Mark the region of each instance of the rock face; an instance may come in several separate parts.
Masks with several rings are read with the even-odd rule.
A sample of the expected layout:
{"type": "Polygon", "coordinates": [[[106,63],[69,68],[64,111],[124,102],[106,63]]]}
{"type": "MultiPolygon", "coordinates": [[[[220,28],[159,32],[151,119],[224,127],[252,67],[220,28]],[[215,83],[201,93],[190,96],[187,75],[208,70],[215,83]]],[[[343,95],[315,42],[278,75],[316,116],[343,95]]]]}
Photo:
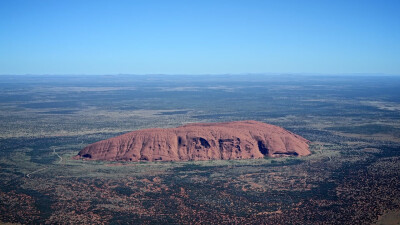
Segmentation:
{"type": "Polygon", "coordinates": [[[89,145],[79,152],[75,159],[81,159],[119,161],[176,161],[199,160],[239,159],[262,158],[265,156],[272,157],[287,156],[291,155],[296,156],[304,156],[310,154],[308,143],[309,141],[299,136],[280,127],[256,121],[238,121],[234,122],[214,123],[198,123],[190,124],[175,128],[162,129],[158,128],[147,129],[134,131],[126,134],[105,140],[89,145]]]}

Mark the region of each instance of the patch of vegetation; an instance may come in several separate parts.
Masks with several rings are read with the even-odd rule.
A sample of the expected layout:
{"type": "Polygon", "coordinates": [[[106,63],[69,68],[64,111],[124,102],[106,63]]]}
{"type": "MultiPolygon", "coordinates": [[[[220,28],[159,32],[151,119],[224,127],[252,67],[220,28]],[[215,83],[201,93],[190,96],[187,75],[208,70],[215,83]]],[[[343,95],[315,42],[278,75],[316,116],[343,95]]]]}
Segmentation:
{"type": "Polygon", "coordinates": [[[393,126],[377,124],[368,124],[364,125],[357,126],[339,127],[331,127],[327,129],[331,130],[348,133],[360,134],[364,134],[369,135],[383,133],[381,134],[400,132],[400,129],[394,128],[393,126]]]}
{"type": "Polygon", "coordinates": [[[399,115],[397,110],[400,79],[371,77],[328,77],[306,76],[299,78],[281,76],[211,76],[207,79],[195,76],[155,76],[151,77],[109,76],[38,76],[3,77],[0,81],[0,177],[0,221],[27,224],[58,224],[62,223],[85,224],[115,223],[238,224],[371,224],[387,211],[399,210],[400,164],[399,115]],[[173,127],[192,122],[215,122],[248,119],[257,120],[281,126],[310,140],[313,154],[306,157],[289,157],[246,160],[228,160],[177,162],[116,162],[75,160],[71,158],[88,144],[133,130],[152,127],[173,127]],[[55,152],[62,157],[61,162],[55,152]]]}

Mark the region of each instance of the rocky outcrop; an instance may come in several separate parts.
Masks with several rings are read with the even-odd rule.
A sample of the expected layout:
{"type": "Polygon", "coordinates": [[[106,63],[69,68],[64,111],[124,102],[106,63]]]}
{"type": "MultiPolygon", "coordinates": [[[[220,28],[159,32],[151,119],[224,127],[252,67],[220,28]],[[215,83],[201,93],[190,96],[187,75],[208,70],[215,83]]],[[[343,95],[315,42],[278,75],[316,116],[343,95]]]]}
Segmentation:
{"type": "Polygon", "coordinates": [[[256,121],[237,121],[235,122],[213,123],[200,123],[188,124],[180,127],[164,129],[156,128],[133,131],[120,136],[97,142],[86,147],[78,153],[75,159],[103,160],[116,161],[176,161],[199,160],[240,159],[262,158],[266,156],[270,157],[291,156],[304,156],[310,154],[308,143],[309,141],[299,136],[280,127],[256,121]]]}

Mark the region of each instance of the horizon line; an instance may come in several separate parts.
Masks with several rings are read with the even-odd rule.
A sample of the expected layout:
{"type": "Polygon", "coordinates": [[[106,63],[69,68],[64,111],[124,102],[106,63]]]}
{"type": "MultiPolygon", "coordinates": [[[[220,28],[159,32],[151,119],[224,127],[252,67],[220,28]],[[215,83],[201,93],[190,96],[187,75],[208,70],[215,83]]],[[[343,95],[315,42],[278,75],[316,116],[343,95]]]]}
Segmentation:
{"type": "Polygon", "coordinates": [[[188,74],[182,73],[108,73],[100,74],[102,73],[97,74],[73,73],[67,73],[63,74],[59,73],[50,74],[52,73],[34,74],[27,73],[23,74],[0,74],[0,76],[228,76],[228,75],[232,76],[255,75],[279,76],[286,75],[290,75],[313,76],[400,76],[400,74],[388,73],[365,73],[361,72],[345,73],[322,73],[292,72],[294,73],[286,72],[278,72],[274,73],[270,72],[260,73],[252,73],[247,73],[186,73],[188,74]]]}

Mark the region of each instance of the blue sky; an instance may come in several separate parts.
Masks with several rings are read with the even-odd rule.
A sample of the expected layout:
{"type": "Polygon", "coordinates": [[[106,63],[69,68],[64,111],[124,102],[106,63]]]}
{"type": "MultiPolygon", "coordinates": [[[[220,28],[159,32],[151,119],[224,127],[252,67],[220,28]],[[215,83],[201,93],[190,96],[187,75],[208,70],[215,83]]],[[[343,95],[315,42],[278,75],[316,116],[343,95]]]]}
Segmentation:
{"type": "Polygon", "coordinates": [[[380,73],[400,75],[400,1],[379,0],[375,1],[330,1],[326,0],[312,1],[303,0],[293,1],[216,0],[186,1],[165,0],[161,1],[144,0],[140,1],[64,0],[0,0],[0,74],[161,74],[287,73],[322,73],[326,74],[349,73],[380,73]]]}

